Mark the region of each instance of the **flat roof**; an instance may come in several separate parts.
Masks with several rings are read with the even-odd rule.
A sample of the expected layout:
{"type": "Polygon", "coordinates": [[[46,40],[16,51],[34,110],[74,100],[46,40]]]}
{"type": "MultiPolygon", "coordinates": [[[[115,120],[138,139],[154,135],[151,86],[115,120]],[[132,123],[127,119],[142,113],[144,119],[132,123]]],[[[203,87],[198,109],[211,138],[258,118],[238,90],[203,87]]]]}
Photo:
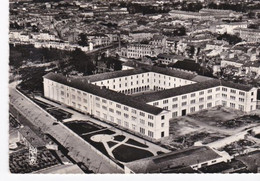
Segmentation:
{"type": "Polygon", "coordinates": [[[186,167],[211,160],[213,160],[222,157],[210,148],[206,146],[194,146],[183,150],[175,151],[168,153],[163,154],[138,160],[125,164],[125,166],[129,168],[131,170],[136,173],[145,173],[158,172],[162,169],[170,168],[185,167],[186,167]]]}
{"type": "Polygon", "coordinates": [[[23,126],[25,127],[22,127],[18,130],[26,139],[32,146],[36,148],[40,147],[44,147],[46,145],[44,141],[35,133],[27,126],[23,126]]]}
{"type": "Polygon", "coordinates": [[[91,82],[94,82],[104,80],[121,77],[128,76],[145,73],[157,73],[175,77],[178,78],[189,80],[191,80],[197,76],[196,74],[186,72],[179,70],[175,70],[148,65],[144,64],[140,64],[139,62],[135,62],[131,63],[128,63],[124,65],[131,66],[141,66],[134,69],[124,70],[117,71],[99,74],[87,76],[83,77],[91,82]]]}
{"type": "Polygon", "coordinates": [[[126,94],[121,93],[108,89],[97,86],[90,83],[88,83],[88,79],[84,78],[79,78],[67,77],[60,74],[53,73],[49,73],[44,76],[43,77],[62,84],[78,89],[83,91],[112,101],[117,102],[130,107],[138,109],[142,111],[156,115],[160,114],[164,110],[160,108],[149,105],[143,102],[141,102],[130,96],[124,95],[126,94]]]}

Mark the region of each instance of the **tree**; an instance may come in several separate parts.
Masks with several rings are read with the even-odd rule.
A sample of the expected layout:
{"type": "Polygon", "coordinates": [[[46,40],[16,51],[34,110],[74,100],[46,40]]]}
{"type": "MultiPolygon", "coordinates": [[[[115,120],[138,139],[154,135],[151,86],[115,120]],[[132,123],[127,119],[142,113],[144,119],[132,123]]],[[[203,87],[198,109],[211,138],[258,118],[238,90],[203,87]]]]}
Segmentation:
{"type": "Polygon", "coordinates": [[[78,43],[79,45],[84,47],[89,45],[88,40],[86,34],[82,33],[79,34],[79,39],[78,43]]]}
{"type": "Polygon", "coordinates": [[[96,67],[95,66],[92,61],[94,57],[90,56],[92,55],[87,55],[80,49],[76,48],[71,54],[71,65],[78,71],[82,73],[84,74],[82,75],[92,75],[96,67]]]}
{"type": "Polygon", "coordinates": [[[236,35],[232,35],[225,33],[223,34],[218,36],[217,39],[219,40],[223,40],[228,41],[230,45],[234,45],[242,41],[242,39],[236,35]]]}

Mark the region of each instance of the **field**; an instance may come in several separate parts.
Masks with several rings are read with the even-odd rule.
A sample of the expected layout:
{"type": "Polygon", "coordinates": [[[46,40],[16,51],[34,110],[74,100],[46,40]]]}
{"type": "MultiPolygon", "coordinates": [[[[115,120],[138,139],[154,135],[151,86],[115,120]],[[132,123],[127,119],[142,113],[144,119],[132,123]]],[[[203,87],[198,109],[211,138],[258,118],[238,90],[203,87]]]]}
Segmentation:
{"type": "Polygon", "coordinates": [[[260,124],[260,117],[256,115],[246,115],[240,111],[229,109],[221,107],[215,107],[209,110],[203,110],[199,112],[185,116],[176,118],[170,120],[170,126],[169,133],[170,131],[170,136],[161,140],[161,143],[171,150],[186,148],[192,146],[197,142],[198,143],[206,144],[222,139],[226,137],[237,133],[247,128],[260,124]]]}

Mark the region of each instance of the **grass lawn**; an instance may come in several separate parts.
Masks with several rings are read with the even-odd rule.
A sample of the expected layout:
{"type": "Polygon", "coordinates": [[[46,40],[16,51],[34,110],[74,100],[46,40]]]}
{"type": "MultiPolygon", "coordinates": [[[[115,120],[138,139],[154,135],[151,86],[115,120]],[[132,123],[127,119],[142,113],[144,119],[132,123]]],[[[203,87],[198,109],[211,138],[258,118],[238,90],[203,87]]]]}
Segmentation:
{"type": "Polygon", "coordinates": [[[101,152],[108,157],[110,157],[107,151],[106,150],[106,149],[103,144],[104,143],[99,142],[95,142],[90,139],[93,135],[88,135],[84,136],[81,136],[82,138],[93,146],[101,152]]]}
{"type": "Polygon", "coordinates": [[[108,141],[107,143],[109,147],[110,148],[116,145],[117,144],[119,143],[117,143],[112,141],[108,141]]]}
{"type": "Polygon", "coordinates": [[[114,140],[122,142],[120,141],[123,141],[126,137],[122,135],[116,135],[115,137],[114,135],[114,140]]]}
{"type": "Polygon", "coordinates": [[[48,112],[58,120],[62,120],[66,119],[71,118],[71,116],[72,114],[68,112],[64,111],[60,109],[51,109],[46,111],[48,112]]]}
{"type": "Polygon", "coordinates": [[[140,149],[133,147],[125,145],[120,145],[112,151],[113,154],[116,159],[123,162],[130,162],[135,160],[139,160],[140,159],[149,157],[154,156],[151,152],[141,149],[140,149]]]}
{"type": "Polygon", "coordinates": [[[94,131],[98,131],[96,130],[102,129],[94,125],[87,123],[89,122],[83,121],[78,121],[76,122],[72,122],[64,123],[64,124],[76,133],[80,135],[84,133],[88,133],[94,131]]]}
{"type": "Polygon", "coordinates": [[[148,148],[148,146],[139,142],[134,140],[130,138],[126,143],[137,146],[145,148],[148,148]]]}

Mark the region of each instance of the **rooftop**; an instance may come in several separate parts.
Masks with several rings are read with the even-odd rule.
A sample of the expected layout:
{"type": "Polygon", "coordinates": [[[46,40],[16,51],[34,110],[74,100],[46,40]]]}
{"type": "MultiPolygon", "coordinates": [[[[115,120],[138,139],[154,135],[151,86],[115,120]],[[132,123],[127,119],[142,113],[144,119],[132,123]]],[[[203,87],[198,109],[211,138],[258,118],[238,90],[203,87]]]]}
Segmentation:
{"type": "Polygon", "coordinates": [[[152,102],[154,101],[163,99],[177,96],[194,92],[211,88],[219,86],[223,86],[241,90],[246,91],[252,90],[251,89],[252,87],[240,84],[238,84],[221,80],[213,79],[202,79],[205,77],[201,76],[196,76],[195,78],[198,82],[198,80],[202,81],[194,84],[191,84],[179,87],[177,87],[160,91],[154,92],[134,97],[141,101],[146,102],[152,102]]]}
{"type": "Polygon", "coordinates": [[[109,100],[117,102],[143,111],[149,113],[156,115],[160,114],[163,110],[163,109],[152,106],[136,100],[133,98],[124,94],[111,90],[104,88],[88,83],[88,79],[84,78],[78,78],[66,77],[60,74],[52,73],[48,73],[48,74],[44,76],[44,78],[49,79],[62,84],[84,91],[103,98],[109,99],[109,100]]]}
{"type": "Polygon", "coordinates": [[[219,155],[213,150],[208,147],[204,146],[194,146],[189,148],[182,150],[172,152],[156,156],[143,159],[131,162],[126,164],[125,166],[132,170],[133,172],[138,173],[153,173],[160,172],[160,170],[169,168],[186,167],[200,163],[210,160],[216,159],[222,157],[219,155]]]}
{"type": "Polygon", "coordinates": [[[25,126],[21,128],[20,127],[19,131],[33,147],[37,148],[39,147],[43,147],[45,146],[45,142],[31,130],[28,126],[25,126]]]}

